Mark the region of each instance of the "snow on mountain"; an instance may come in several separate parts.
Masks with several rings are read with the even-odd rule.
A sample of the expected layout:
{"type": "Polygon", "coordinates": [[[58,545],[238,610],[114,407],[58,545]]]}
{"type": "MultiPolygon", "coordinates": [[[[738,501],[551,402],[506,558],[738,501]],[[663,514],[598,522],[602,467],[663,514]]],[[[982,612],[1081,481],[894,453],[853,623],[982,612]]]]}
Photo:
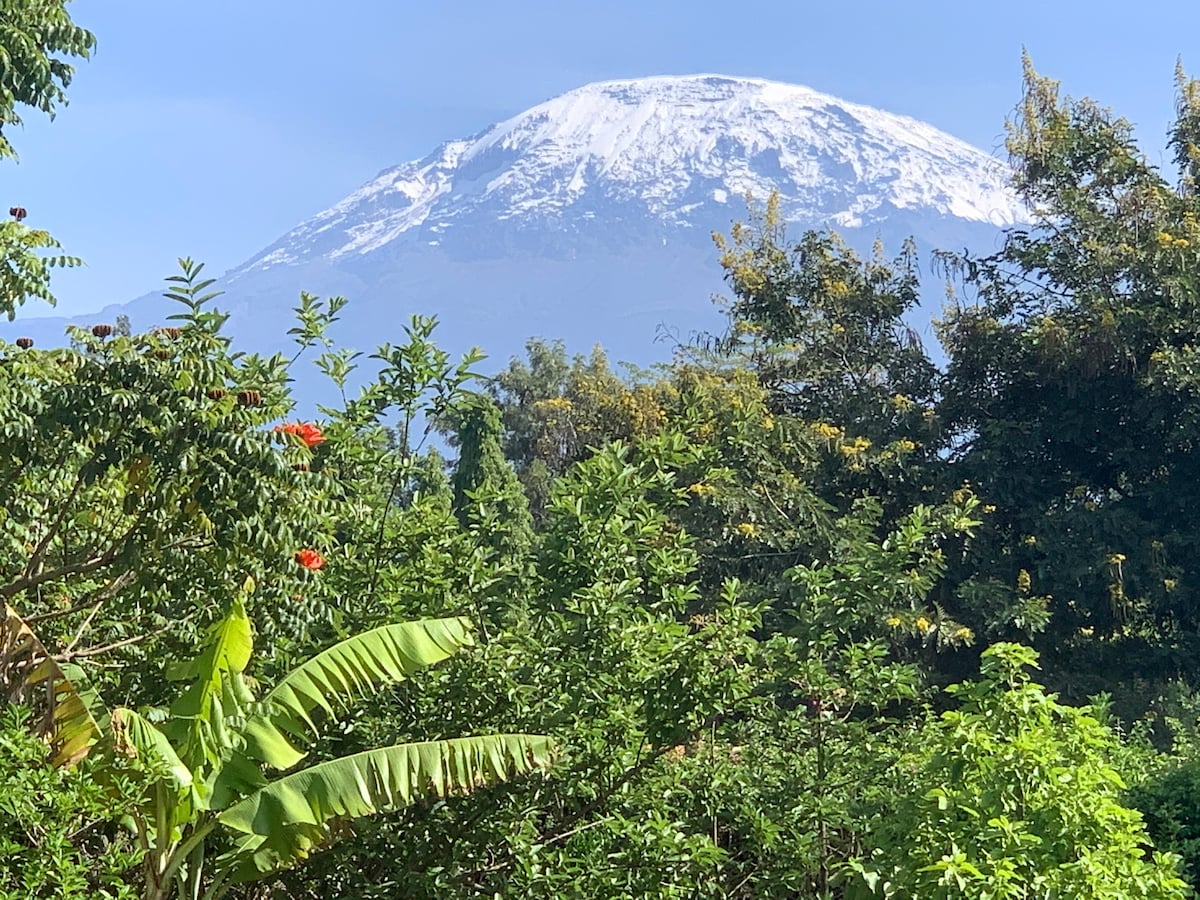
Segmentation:
{"type": "Polygon", "coordinates": [[[1026,212],[1007,185],[1008,171],[996,159],[922,122],[844,101],[803,87],[757,79],[702,75],[595,83],[561,95],[465,139],[449,141],[425,158],[388,169],[334,206],[305,221],[239,271],[324,259],[334,263],[373,253],[391,244],[458,245],[459,232],[469,232],[472,255],[486,255],[499,234],[551,228],[571,233],[648,226],[670,232],[744,216],[747,193],[761,200],[778,189],[786,219],[804,226],[869,227],[907,210],[1000,227],[1026,220],[1026,212]],[[480,227],[494,231],[480,246],[480,227]]]}

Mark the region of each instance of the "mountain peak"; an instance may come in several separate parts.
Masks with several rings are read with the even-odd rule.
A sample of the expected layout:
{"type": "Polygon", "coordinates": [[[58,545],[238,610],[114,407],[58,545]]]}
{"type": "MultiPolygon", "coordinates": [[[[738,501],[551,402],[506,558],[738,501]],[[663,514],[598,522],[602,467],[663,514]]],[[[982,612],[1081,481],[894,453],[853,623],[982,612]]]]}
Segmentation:
{"type": "Polygon", "coordinates": [[[568,92],[493,125],[472,137],[446,142],[425,158],[389,168],[339,203],[303,223],[239,271],[262,269],[323,257],[329,262],[413,246],[441,246],[460,256],[510,254],[535,232],[543,242],[549,225],[560,250],[575,237],[588,238],[619,220],[624,240],[677,239],[688,230],[707,236],[712,222],[745,217],[744,195],[761,200],[778,190],[785,219],[805,227],[868,228],[900,213],[922,213],[1001,227],[1028,219],[1024,208],[1008,186],[1009,171],[1000,161],[925,123],[850,102],[801,86],[753,78],[705,74],[596,82],[568,92]]]}

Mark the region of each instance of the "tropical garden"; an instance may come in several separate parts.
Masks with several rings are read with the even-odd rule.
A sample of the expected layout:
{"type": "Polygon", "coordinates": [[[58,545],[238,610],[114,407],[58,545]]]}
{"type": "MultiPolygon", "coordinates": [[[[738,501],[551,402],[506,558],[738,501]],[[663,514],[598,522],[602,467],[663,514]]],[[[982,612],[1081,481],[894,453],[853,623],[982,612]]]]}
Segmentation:
{"type": "MultiPolygon", "coordinates": [[[[348,301],[300,295],[290,356],[234,351],[213,281],[189,258],[167,279],[161,325],[135,334],[121,321],[71,329],[58,347],[0,341],[0,898],[1035,898],[1185,898],[1200,881],[1200,201],[1200,84],[1179,72],[1170,173],[1150,165],[1126,122],[1092,101],[1066,98],[1027,62],[1021,102],[1007,129],[1015,186],[1038,217],[988,255],[938,254],[948,292],[935,356],[904,324],[923,294],[912,245],[858,256],[833,233],[788,234],[774,201],[763,197],[715,248],[727,275],[726,330],[679,347],[670,365],[622,374],[599,351],[572,358],[561,344],[539,341],[493,376],[479,353],[456,359],[438,347],[435,320],[416,317],[389,343],[359,355],[326,337],[348,301]],[[342,401],[316,410],[291,390],[297,370],[314,366],[342,401]]],[[[0,157],[12,157],[21,114],[54,112],[95,41],[58,0],[0,0],[0,157]]],[[[29,302],[52,301],[52,270],[77,263],[17,205],[0,226],[0,306],[11,319],[29,302]]]]}

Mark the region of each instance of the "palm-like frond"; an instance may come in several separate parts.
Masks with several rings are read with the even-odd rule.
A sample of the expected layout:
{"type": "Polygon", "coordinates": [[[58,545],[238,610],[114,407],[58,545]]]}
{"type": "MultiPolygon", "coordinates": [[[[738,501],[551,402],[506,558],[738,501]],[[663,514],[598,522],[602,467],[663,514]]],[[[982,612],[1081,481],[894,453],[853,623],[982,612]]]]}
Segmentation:
{"type": "Polygon", "coordinates": [[[78,686],[71,676],[83,673],[73,666],[71,672],[54,661],[36,634],[9,604],[5,603],[0,628],[0,693],[10,702],[28,703],[40,717],[36,730],[50,743],[53,765],[70,766],[82,759],[102,736],[101,726],[89,705],[89,693],[78,686]]]}
{"type": "Polygon", "coordinates": [[[469,620],[458,617],[417,621],[383,626],[347,639],[313,657],[285,676],[262,700],[266,713],[249,720],[244,732],[247,754],[281,770],[293,767],[306,755],[292,744],[294,739],[315,735],[316,727],[311,716],[318,708],[331,717],[352,700],[381,685],[401,681],[416,671],[441,661],[473,643],[469,620]]]}
{"type": "Polygon", "coordinates": [[[332,826],[340,821],[400,809],[431,795],[440,797],[468,791],[549,766],[554,752],[550,737],[522,734],[501,734],[399,745],[372,750],[322,763],[275,781],[219,814],[219,821],[235,833],[237,849],[222,860],[236,880],[247,880],[302,859],[330,838],[332,826]]]}

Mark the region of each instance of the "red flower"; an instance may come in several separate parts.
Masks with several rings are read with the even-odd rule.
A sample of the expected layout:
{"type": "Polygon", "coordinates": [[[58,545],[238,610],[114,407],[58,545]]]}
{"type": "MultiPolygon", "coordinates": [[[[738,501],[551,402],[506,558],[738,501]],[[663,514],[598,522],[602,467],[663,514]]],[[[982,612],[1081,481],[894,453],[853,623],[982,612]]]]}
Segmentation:
{"type": "Polygon", "coordinates": [[[326,440],[319,426],[312,423],[287,423],[276,426],[274,430],[297,436],[311,449],[326,440]]]}
{"type": "Polygon", "coordinates": [[[326,560],[319,552],[311,549],[301,549],[294,554],[294,559],[296,563],[305,568],[313,571],[317,571],[324,567],[326,560]]]}

